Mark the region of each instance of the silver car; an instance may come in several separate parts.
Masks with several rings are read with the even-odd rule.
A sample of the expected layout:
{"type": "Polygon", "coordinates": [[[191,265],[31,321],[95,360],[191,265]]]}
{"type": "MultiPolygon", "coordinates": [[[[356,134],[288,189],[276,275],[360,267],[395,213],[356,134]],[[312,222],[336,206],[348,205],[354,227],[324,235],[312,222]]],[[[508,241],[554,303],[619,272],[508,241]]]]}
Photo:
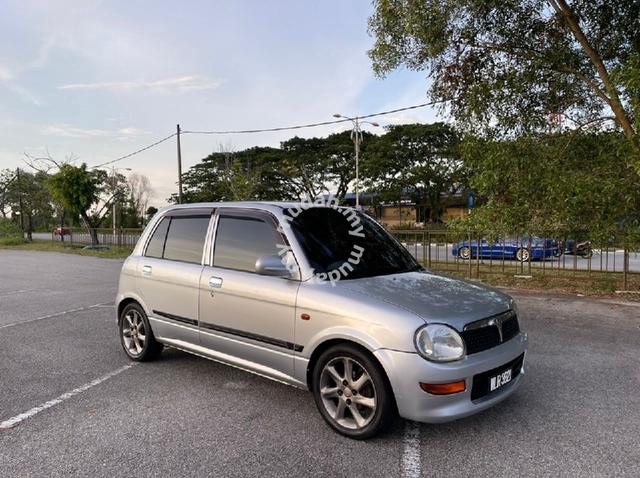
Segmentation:
{"type": "Polygon", "coordinates": [[[435,274],[423,268],[387,231],[364,213],[330,204],[244,202],[176,205],[163,208],[147,226],[133,252],[123,265],[116,303],[119,333],[125,353],[135,361],[156,359],[166,345],[311,391],[323,419],[338,432],[353,438],[368,438],[383,430],[398,415],[411,420],[433,423],[458,419],[491,407],[512,394],[522,382],[527,337],[519,328],[516,306],[510,296],[482,285],[435,274]]]}

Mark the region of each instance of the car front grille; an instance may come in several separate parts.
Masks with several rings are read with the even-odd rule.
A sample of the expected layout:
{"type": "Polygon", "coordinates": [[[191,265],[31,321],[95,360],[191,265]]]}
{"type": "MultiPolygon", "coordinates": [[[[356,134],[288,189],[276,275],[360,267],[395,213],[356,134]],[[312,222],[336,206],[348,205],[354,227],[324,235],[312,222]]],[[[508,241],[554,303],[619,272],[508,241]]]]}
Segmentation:
{"type": "Polygon", "coordinates": [[[520,332],[517,316],[514,311],[510,310],[507,312],[471,323],[466,326],[461,335],[465,343],[467,355],[476,353],[493,348],[515,337],[520,332]]]}

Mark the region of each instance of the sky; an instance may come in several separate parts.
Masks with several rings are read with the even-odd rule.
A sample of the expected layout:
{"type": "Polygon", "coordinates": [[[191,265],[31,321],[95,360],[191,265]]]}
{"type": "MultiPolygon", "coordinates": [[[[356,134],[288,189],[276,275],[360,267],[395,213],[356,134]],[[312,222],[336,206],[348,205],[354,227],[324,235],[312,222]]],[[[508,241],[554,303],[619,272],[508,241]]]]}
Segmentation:
{"type": "MultiPolygon", "coordinates": [[[[48,154],[58,160],[72,157],[91,166],[128,154],[174,132],[178,123],[183,130],[228,130],[268,128],[332,120],[334,113],[356,116],[428,102],[426,73],[398,70],[382,80],[374,76],[367,53],[374,41],[367,33],[367,20],[373,9],[368,0],[258,0],[194,1],[91,0],[19,1],[0,0],[2,5],[0,20],[0,169],[25,167],[24,153],[37,156],[48,154]]],[[[222,146],[228,149],[241,149],[252,146],[275,146],[296,134],[303,137],[322,136],[347,129],[346,124],[289,132],[218,136],[182,135],[183,171],[222,146]]],[[[176,143],[173,139],[116,165],[148,176],[154,189],[152,203],[160,207],[177,187],[176,143]]],[[[378,118],[381,125],[442,120],[433,109],[425,108],[378,118]]]]}

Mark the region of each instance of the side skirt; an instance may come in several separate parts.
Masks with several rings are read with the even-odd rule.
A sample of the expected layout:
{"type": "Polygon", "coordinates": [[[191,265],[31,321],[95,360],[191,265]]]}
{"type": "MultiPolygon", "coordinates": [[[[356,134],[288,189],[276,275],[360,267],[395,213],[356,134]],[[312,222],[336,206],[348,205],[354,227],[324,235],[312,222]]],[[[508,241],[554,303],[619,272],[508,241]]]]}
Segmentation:
{"type": "Polygon", "coordinates": [[[307,385],[299,380],[268,367],[233,356],[215,351],[205,347],[184,341],[172,339],[165,337],[158,337],[157,340],[162,343],[171,347],[217,362],[281,383],[305,390],[307,390],[307,385]]]}

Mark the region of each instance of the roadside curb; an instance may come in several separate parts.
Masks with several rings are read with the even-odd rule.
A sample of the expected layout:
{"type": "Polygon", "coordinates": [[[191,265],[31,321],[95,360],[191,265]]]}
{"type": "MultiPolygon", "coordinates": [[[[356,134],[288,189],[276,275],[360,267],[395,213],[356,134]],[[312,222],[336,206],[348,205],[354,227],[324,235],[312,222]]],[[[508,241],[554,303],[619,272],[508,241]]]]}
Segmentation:
{"type": "Polygon", "coordinates": [[[526,296],[542,296],[560,298],[585,299],[610,304],[635,307],[640,307],[640,301],[627,300],[614,296],[603,296],[569,293],[557,292],[545,290],[516,288],[500,286],[492,286],[498,289],[509,293],[526,296]]]}

